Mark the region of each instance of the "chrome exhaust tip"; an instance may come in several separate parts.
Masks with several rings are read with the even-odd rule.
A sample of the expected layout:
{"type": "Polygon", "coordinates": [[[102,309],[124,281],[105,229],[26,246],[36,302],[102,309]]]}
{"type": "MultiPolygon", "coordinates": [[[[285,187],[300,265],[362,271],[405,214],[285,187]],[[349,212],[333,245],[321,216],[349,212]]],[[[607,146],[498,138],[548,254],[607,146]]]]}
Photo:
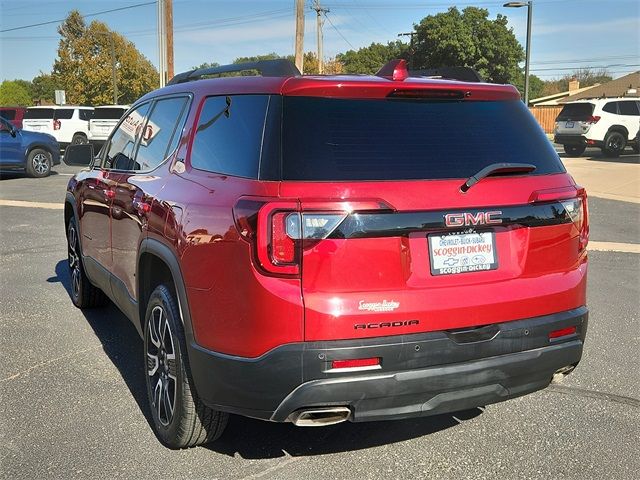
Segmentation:
{"type": "Polygon", "coordinates": [[[321,408],[304,409],[294,412],[289,416],[289,420],[297,426],[306,427],[325,426],[332,425],[343,422],[349,419],[351,415],[351,410],[346,407],[319,407],[321,408]]]}
{"type": "Polygon", "coordinates": [[[552,383],[558,384],[561,383],[565,376],[569,374],[570,372],[574,370],[576,365],[570,365],[563,367],[555,371],[552,378],[552,383]]]}

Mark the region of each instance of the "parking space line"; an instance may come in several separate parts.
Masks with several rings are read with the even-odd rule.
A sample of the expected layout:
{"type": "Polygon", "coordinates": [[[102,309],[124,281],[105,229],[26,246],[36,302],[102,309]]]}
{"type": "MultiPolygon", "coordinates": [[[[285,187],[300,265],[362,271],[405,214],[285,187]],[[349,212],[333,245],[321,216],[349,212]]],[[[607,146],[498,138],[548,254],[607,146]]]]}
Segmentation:
{"type": "Polygon", "coordinates": [[[0,206],[24,207],[25,208],[40,208],[45,209],[60,210],[64,209],[64,205],[62,203],[44,202],[21,201],[17,200],[10,200],[0,199],[0,206]]]}
{"type": "Polygon", "coordinates": [[[588,245],[588,250],[591,251],[613,252],[630,253],[640,253],[640,244],[611,242],[590,241],[588,245]]]}

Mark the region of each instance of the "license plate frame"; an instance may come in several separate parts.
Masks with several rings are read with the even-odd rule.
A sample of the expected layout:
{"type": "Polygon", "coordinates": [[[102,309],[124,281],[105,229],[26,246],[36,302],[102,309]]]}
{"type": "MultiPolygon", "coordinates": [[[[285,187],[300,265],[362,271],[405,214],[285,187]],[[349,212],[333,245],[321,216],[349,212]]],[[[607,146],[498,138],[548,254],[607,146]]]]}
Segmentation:
{"type": "Polygon", "coordinates": [[[430,263],[430,271],[433,276],[451,275],[465,273],[480,272],[498,269],[498,257],[494,232],[454,232],[446,234],[432,234],[427,236],[427,245],[430,263]]]}

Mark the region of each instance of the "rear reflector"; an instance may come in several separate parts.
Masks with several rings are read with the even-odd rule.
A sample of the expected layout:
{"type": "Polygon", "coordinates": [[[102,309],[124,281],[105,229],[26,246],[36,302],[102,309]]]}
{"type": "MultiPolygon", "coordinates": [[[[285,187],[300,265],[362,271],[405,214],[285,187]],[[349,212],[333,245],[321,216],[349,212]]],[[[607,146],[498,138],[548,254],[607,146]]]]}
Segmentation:
{"type": "Polygon", "coordinates": [[[576,326],[571,326],[573,327],[569,327],[549,332],[549,339],[552,339],[570,335],[576,334],[576,326]]]}
{"type": "Polygon", "coordinates": [[[371,358],[358,359],[338,360],[332,360],[332,369],[336,369],[357,368],[377,366],[380,365],[380,357],[375,357],[371,358]]]}

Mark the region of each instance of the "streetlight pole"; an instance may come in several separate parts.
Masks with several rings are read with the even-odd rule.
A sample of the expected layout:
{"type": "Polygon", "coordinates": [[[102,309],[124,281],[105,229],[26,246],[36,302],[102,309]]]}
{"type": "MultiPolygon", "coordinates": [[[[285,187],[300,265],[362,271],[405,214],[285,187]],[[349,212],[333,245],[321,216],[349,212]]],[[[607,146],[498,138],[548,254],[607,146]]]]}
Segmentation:
{"type": "Polygon", "coordinates": [[[525,71],[525,85],[524,83],[525,96],[524,100],[527,107],[529,103],[529,75],[530,61],[531,39],[532,12],[533,4],[533,0],[530,0],[525,2],[512,1],[504,4],[503,7],[514,8],[527,7],[527,31],[526,48],[525,71]]]}

